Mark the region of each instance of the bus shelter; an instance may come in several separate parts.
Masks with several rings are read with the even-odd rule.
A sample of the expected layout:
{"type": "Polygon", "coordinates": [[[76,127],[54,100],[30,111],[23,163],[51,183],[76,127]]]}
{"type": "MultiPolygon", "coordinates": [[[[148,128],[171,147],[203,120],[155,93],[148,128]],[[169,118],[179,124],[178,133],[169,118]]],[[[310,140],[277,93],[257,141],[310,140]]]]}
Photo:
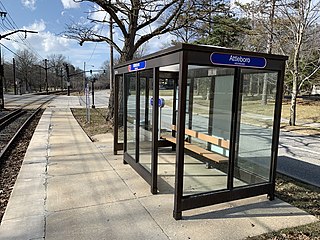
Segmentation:
{"type": "Polygon", "coordinates": [[[129,165],[150,185],[152,194],[174,192],[174,204],[173,215],[176,220],[181,219],[183,211],[229,201],[265,194],[273,201],[274,195],[282,96],[286,56],[266,54],[208,46],[179,44],[175,46],[140,59],[117,65],[115,69],[114,106],[115,106],[114,155],[123,150],[124,155],[123,162],[129,165]]]}

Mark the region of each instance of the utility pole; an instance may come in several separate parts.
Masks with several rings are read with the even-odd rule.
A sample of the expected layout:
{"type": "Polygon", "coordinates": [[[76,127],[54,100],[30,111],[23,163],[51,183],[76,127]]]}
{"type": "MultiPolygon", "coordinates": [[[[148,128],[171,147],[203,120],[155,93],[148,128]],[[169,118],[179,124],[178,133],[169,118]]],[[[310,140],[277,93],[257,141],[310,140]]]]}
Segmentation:
{"type": "Polygon", "coordinates": [[[63,91],[63,70],[64,69],[60,68],[60,72],[61,84],[61,91],[63,91]]]}
{"type": "Polygon", "coordinates": [[[39,71],[40,69],[39,74],[40,78],[39,79],[39,90],[41,93],[42,89],[42,86],[41,88],[42,84],[42,71],[41,70],[42,68],[39,64],[39,71]]]}
{"type": "MultiPolygon", "coordinates": [[[[4,103],[3,86],[4,68],[1,59],[1,47],[0,50],[0,110],[4,109],[4,103]]],[[[35,31],[21,30],[17,30],[1,35],[0,33],[0,40],[6,37],[19,32],[24,32],[26,38],[27,33],[39,33],[35,31]]],[[[0,17],[4,19],[6,17],[7,13],[8,12],[0,11],[0,17]]]]}
{"type": "Polygon", "coordinates": [[[92,81],[92,90],[91,88],[92,92],[92,108],[94,109],[95,108],[94,97],[94,84],[96,80],[96,78],[93,78],[92,81]]]}
{"type": "MultiPolygon", "coordinates": [[[[113,61],[113,47],[111,43],[110,46],[110,89],[112,92],[113,88],[113,75],[114,77],[113,66],[114,62],[113,61]]],[[[112,43],[113,41],[113,21],[111,15],[110,17],[110,39],[112,43]]]]}
{"type": "Polygon", "coordinates": [[[4,68],[4,67],[2,63],[2,59],[1,46],[0,48],[0,110],[2,111],[4,108],[4,100],[3,85],[4,68]]]}
{"type": "Polygon", "coordinates": [[[46,93],[48,96],[48,75],[47,77],[48,66],[47,65],[48,59],[43,60],[45,61],[45,72],[46,86],[46,93]]]}
{"type": "Polygon", "coordinates": [[[14,91],[14,95],[17,95],[17,89],[16,74],[16,65],[14,57],[13,60],[13,77],[14,91]]]}
{"type": "Polygon", "coordinates": [[[68,64],[66,64],[66,68],[67,80],[67,96],[70,96],[70,77],[69,68],[68,64]]]}

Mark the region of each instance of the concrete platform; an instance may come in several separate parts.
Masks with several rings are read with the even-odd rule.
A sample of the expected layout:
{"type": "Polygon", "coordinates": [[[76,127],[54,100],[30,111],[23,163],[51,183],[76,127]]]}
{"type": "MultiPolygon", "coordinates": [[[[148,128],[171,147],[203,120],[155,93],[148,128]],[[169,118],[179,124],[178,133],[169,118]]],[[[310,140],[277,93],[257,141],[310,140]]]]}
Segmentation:
{"type": "Polygon", "coordinates": [[[315,217],[280,200],[270,201],[264,196],[241,200],[183,212],[183,220],[175,221],[172,216],[173,204],[173,195],[169,193],[164,194],[152,195],[149,190],[149,185],[131,169],[130,165],[122,165],[122,155],[114,156],[112,152],[112,134],[107,134],[96,136],[96,142],[92,143],[72,116],[69,107],[76,107],[79,101],[74,97],[58,97],[47,109],[42,117],[31,141],[5,214],[0,227],[0,239],[157,239],[243,239],[247,237],[281,229],[305,224],[316,221],[315,217]]]}

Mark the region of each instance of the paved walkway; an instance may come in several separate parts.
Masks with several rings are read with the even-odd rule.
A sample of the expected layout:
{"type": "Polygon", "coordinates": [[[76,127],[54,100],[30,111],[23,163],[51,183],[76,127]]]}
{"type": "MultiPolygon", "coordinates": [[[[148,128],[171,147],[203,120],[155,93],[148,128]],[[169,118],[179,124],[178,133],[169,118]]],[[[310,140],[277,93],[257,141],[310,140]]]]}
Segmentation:
{"type": "Polygon", "coordinates": [[[122,165],[122,156],[112,156],[112,136],[108,134],[96,136],[97,142],[92,143],[74,119],[69,108],[78,102],[71,97],[58,97],[45,112],[42,117],[31,141],[0,228],[0,239],[136,239],[239,239],[283,228],[305,224],[316,221],[316,218],[280,200],[270,201],[264,196],[241,200],[183,212],[183,220],[175,221],[172,216],[173,204],[173,194],[152,195],[149,191],[150,187],[127,165],[122,165]]]}

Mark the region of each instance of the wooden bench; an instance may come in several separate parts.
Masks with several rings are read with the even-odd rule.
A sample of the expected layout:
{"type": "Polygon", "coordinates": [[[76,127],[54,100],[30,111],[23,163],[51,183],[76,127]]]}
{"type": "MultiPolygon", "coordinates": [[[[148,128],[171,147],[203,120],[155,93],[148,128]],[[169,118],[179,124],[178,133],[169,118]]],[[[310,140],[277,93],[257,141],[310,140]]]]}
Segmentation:
{"type": "MultiPolygon", "coordinates": [[[[224,163],[228,161],[228,157],[222,155],[205,149],[201,147],[185,141],[184,146],[188,150],[193,152],[210,160],[219,163],[224,163]]],[[[207,142],[226,149],[229,149],[229,141],[223,139],[215,138],[217,137],[207,135],[203,133],[197,132],[193,130],[189,129],[185,129],[185,134],[190,136],[207,142]]],[[[161,136],[162,139],[166,140],[175,144],[176,144],[176,138],[171,136],[161,136]]],[[[176,127],[174,124],[171,129],[176,131],[176,127]]]]}

